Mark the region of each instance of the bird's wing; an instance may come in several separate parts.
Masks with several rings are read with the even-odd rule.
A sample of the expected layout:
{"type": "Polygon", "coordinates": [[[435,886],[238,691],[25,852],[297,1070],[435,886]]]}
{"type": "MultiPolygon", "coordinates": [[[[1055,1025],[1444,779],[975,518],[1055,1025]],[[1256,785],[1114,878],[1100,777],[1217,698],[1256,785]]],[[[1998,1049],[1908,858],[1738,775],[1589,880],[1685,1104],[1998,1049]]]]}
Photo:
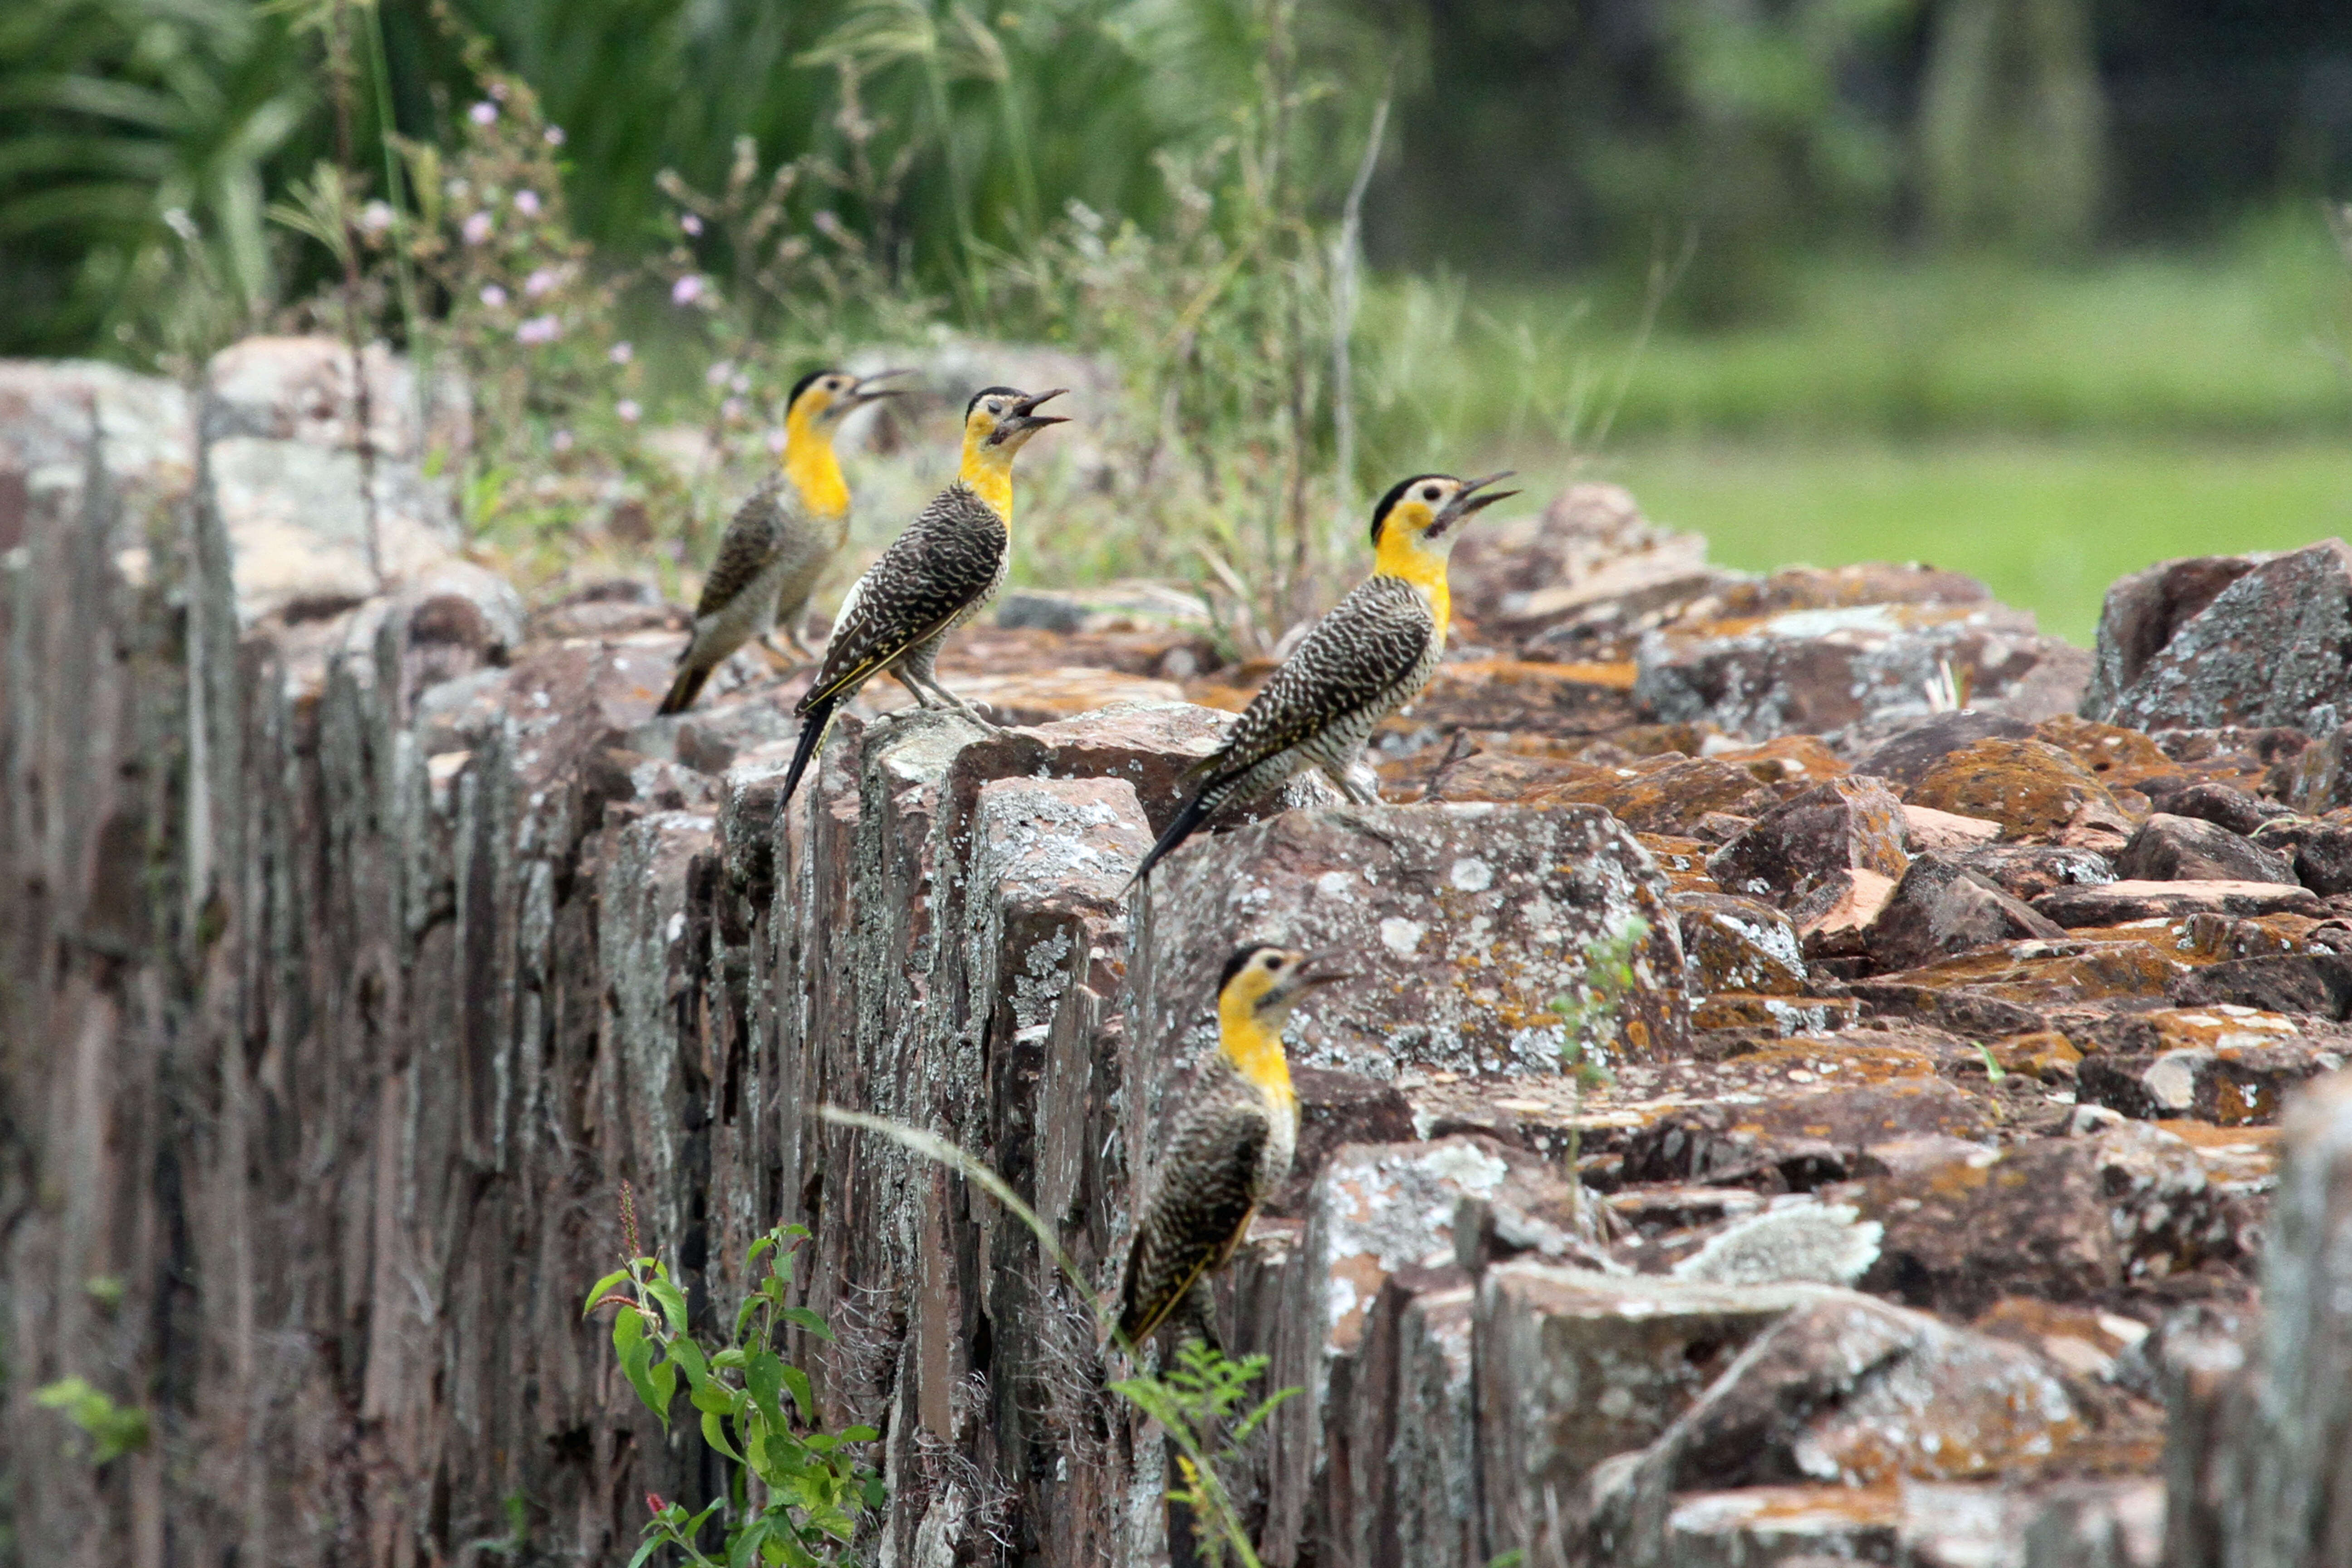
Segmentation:
{"type": "Polygon", "coordinates": [[[1009,540],[1003,520],[960,480],[933,500],[865,574],[852,591],[827,647],[824,664],[800,709],[854,688],[941,629],[994,586],[1009,540]]]}
{"type": "Polygon", "coordinates": [[[696,608],[697,619],[719,612],[739,596],[772,563],[787,539],[790,522],[781,479],[770,479],[740,507],[723,535],[696,608]]]}
{"type": "Polygon", "coordinates": [[[1122,1284],[1120,1330],[1138,1347],[1154,1332],[1196,1281],[1227,1258],[1240,1239],[1261,1195],[1256,1189],[1257,1169],[1269,1131],[1264,1110],[1234,1096],[1197,1104],[1187,1113],[1161,1163],[1160,1183],[1136,1231],[1122,1284]]]}
{"type": "Polygon", "coordinates": [[[1232,777],[1316,735],[1343,716],[1384,701],[1422,659],[1436,629],[1427,604],[1412,587],[1398,579],[1376,576],[1360,584],[1319,621],[1251,701],[1216,760],[1213,777],[1232,777]]]}

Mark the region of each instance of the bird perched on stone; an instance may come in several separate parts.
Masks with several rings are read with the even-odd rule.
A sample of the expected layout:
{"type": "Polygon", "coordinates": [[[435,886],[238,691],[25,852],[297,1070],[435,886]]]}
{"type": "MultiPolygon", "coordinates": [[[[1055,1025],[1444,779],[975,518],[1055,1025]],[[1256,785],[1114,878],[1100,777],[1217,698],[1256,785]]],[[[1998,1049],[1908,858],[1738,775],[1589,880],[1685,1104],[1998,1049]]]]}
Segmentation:
{"type": "Polygon", "coordinates": [[[1376,558],[1373,574],[1318,622],[1248,705],[1223,747],[1188,771],[1204,781],[1141,862],[1130,888],[1223,805],[1260,799],[1307,767],[1319,767],[1353,802],[1373,805],[1378,798],[1348,776],[1376,727],[1420,695],[1443,658],[1451,614],[1447,566],[1458,524],[1487,506],[1518,492],[1486,489],[1507,474],[1471,482],[1438,473],[1415,476],[1393,485],[1374,508],[1370,531],[1376,558]]]}
{"type": "Polygon", "coordinates": [[[839,370],[821,370],[801,378],[787,399],[784,444],[779,470],[740,507],[723,536],[696,609],[692,637],[680,657],[678,671],[657,712],[674,714],[690,706],[713,671],[733,653],[755,639],[781,662],[786,657],[770,641],[771,629],[780,626],[795,650],[807,661],[816,657],[800,641],[799,629],[809,598],[847,537],[851,498],[832,442],[845,417],[856,409],[897,393],[871,384],[900,371],[861,379],[839,370]]]}
{"type": "Polygon", "coordinates": [[[1218,1045],[1160,1156],[1157,1185],[1136,1226],[1120,1288],[1118,1332],[1135,1351],[1174,1317],[1219,1349],[1204,1282],[1234,1254],[1265,1194],[1287,1173],[1296,1152],[1299,1114],[1281,1036],[1293,1005],[1310,989],[1349,977],[1327,966],[1328,958],[1264,944],[1237,949],[1223,969],[1218,995],[1218,1045]]]}
{"type": "Polygon", "coordinates": [[[945,705],[992,731],[997,728],[939,683],[933,671],[937,655],[947,636],[979,611],[999,591],[1006,573],[1013,511],[1013,462],[1017,452],[1038,430],[1066,420],[1034,412],[1066,388],[1034,395],[993,385],[975,394],[966,408],[960,475],[927,506],[852,588],[842,605],[819,674],[796,708],[803,723],[782,796],[788,802],[836,713],[870,678],[887,669],[926,708],[945,705]]]}

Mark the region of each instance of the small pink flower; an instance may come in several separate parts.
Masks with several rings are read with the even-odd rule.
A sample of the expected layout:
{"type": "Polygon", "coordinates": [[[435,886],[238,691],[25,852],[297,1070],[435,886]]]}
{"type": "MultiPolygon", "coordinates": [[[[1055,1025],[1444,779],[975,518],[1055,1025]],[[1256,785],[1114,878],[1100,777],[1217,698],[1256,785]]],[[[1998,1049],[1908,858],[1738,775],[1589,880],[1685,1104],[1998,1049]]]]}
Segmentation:
{"type": "Polygon", "coordinates": [[[729,381],[730,390],[739,394],[748,393],[751,384],[751,377],[748,372],[738,371],[729,381]]]}
{"type": "Polygon", "coordinates": [[[373,235],[383,233],[393,226],[394,215],[389,204],[381,200],[373,200],[364,205],[360,215],[360,226],[363,232],[373,235]]]}
{"type": "Polygon", "coordinates": [[[516,209],[527,216],[538,216],[541,209],[541,197],[533,191],[527,189],[517,193],[513,198],[513,204],[516,209]]]}
{"type": "Polygon", "coordinates": [[[527,297],[537,298],[555,289],[562,280],[559,271],[555,268],[541,268],[531,272],[524,282],[523,290],[527,297]]]}
{"type": "Polygon", "coordinates": [[[515,336],[518,342],[526,344],[539,344],[552,342],[560,335],[561,324],[553,314],[544,314],[526,321],[518,327],[515,336]]]}
{"type": "Polygon", "coordinates": [[[735,369],[730,362],[722,360],[712,364],[706,370],[706,384],[715,389],[727,383],[735,369]]]}
{"type": "Polygon", "coordinates": [[[484,305],[494,309],[502,307],[507,304],[509,297],[506,290],[498,284],[486,285],[480,291],[479,298],[484,305]]]}
{"type": "Polygon", "coordinates": [[[490,214],[486,211],[478,211],[467,216],[463,224],[461,232],[467,244],[478,246],[486,242],[492,233],[494,221],[490,214]]]}
{"type": "Polygon", "coordinates": [[[704,292],[704,281],[699,275],[688,274],[679,278],[673,285],[671,295],[674,304],[684,306],[692,304],[701,298],[704,292]]]}
{"type": "Polygon", "coordinates": [[[742,419],[746,412],[746,404],[741,397],[730,397],[722,404],[721,412],[724,418],[730,422],[735,422],[742,419]]]}
{"type": "Polygon", "coordinates": [[[614,344],[608,353],[608,358],[614,365],[625,365],[630,363],[634,356],[633,344],[627,341],[621,341],[614,344]]]}
{"type": "Polygon", "coordinates": [[[543,133],[543,139],[546,144],[551,147],[561,147],[565,143],[566,136],[562,127],[551,124],[547,126],[543,133]]]}
{"type": "Polygon", "coordinates": [[[765,439],[766,447],[772,454],[781,455],[786,447],[786,433],[781,429],[771,429],[767,434],[765,439]]]}
{"type": "Polygon", "coordinates": [[[565,453],[572,449],[574,439],[572,433],[567,429],[560,429],[553,433],[551,445],[556,453],[565,453]]]}
{"type": "Polygon", "coordinates": [[[637,422],[642,415],[639,405],[634,399],[621,399],[615,405],[615,414],[624,423],[634,424],[637,422]]]}
{"type": "Polygon", "coordinates": [[[478,126],[488,126],[495,122],[499,112],[494,102],[485,100],[475,103],[468,110],[468,116],[472,122],[478,126]]]}
{"type": "Polygon", "coordinates": [[[648,1508],[652,1512],[657,1514],[663,1511],[667,1506],[656,1492],[648,1491],[646,1495],[646,1501],[648,1508]]]}
{"type": "Polygon", "coordinates": [[[689,212],[682,216],[680,221],[682,229],[689,236],[698,236],[703,232],[704,225],[698,216],[689,212]]]}

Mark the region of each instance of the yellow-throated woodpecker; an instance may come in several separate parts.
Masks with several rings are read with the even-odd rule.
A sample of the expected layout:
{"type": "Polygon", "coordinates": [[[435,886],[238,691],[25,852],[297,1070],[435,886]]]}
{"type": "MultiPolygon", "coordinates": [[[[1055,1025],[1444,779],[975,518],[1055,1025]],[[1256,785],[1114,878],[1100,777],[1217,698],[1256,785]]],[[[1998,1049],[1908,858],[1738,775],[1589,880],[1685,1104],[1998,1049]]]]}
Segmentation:
{"type": "Polygon", "coordinates": [[[1307,767],[1319,767],[1352,801],[1370,805],[1378,798],[1350,781],[1348,774],[1378,725],[1416,698],[1431,680],[1443,657],[1450,618],[1447,564],[1458,523],[1494,502],[1518,492],[1487,490],[1507,473],[1472,482],[1435,474],[1410,477],[1392,487],[1374,508],[1370,531],[1376,556],[1374,573],[1318,622],[1248,705],[1223,746],[1189,771],[1204,781],[1140,864],[1130,887],[1224,805],[1260,799],[1307,767]]]}
{"type": "Polygon", "coordinates": [[[960,476],[927,506],[851,589],[842,606],[818,676],[796,708],[803,723],[782,796],[788,802],[838,710],[871,677],[887,669],[926,708],[945,704],[992,731],[995,728],[935,679],[934,665],[943,639],[995,595],[1006,574],[1013,510],[1012,464],[1018,451],[1038,430],[1065,420],[1034,412],[1065,388],[1032,395],[998,385],[976,393],[966,408],[960,476]]]}
{"type": "Polygon", "coordinates": [[[1218,996],[1218,1049],[1204,1068],[1160,1161],[1156,1187],[1137,1225],[1121,1284],[1118,1331],[1135,1352],[1173,1316],[1219,1348],[1204,1282],[1231,1258],[1265,1194],[1288,1173],[1295,1153],[1299,1114],[1281,1035],[1292,1006],[1308,989],[1349,977],[1326,966],[1327,956],[1255,944],[1235,951],[1223,968],[1218,996]]]}
{"type": "Polygon", "coordinates": [[[781,468],[740,508],[723,536],[696,609],[691,637],[679,659],[679,668],[658,712],[672,715],[690,706],[713,671],[745,644],[756,639],[781,661],[784,657],[768,638],[777,625],[805,660],[815,658],[800,640],[799,627],[812,593],[847,537],[851,498],[832,443],[845,417],[857,408],[896,393],[870,384],[898,371],[862,380],[839,370],[819,370],[797,382],[788,399],[781,468]]]}

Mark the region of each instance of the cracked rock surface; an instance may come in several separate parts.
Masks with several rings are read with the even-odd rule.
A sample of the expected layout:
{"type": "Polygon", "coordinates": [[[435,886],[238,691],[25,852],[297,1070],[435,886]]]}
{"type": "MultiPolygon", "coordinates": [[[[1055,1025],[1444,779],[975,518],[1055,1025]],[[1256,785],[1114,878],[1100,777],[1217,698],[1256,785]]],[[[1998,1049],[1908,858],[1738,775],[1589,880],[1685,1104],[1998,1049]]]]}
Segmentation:
{"type": "Polygon", "coordinates": [[[779,805],[800,684],[742,661],[681,720],[653,719],[684,623],[641,584],[593,584],[539,607],[456,554],[425,451],[397,360],[267,338],[223,354],[194,394],[89,365],[0,365],[0,1480],[16,1561],[75,1567],[626,1561],[648,1493],[704,1500],[723,1473],[689,1421],[667,1436],[632,1397],[579,1296],[620,1251],[619,1184],[701,1315],[731,1311],[749,1240],[780,1220],[814,1230],[798,1288],[836,1337],[794,1343],[825,1423],[873,1425],[892,1500],[869,1549],[892,1564],[1172,1564],[1160,1433],[1105,1392],[1086,1305],[1024,1229],[959,1177],[815,1112],[841,1103],[948,1136],[998,1169],[1101,1290],[1205,1048],[1217,966],[1245,940],[1345,948],[1357,973],[1294,1017],[1301,1153],[1216,1288],[1228,1345],[1292,1388],[1232,1479],[1267,1563],[1798,1564],[2073,1568],[2340,1563],[2352,1539],[2352,1287],[2337,1239],[2352,1223],[2352,796],[2343,793],[2344,547],[2164,564],[2115,586],[2094,655],[2063,647],[1955,574],[1896,565],[1734,574],[1603,486],[1470,534],[1458,555],[1455,649],[1428,696],[1374,739],[1384,805],[1355,806],[1312,781],[1197,836],[1132,900],[1122,884],[1270,663],[1237,658],[1151,594],[1030,595],[950,645],[941,674],[1013,724],[992,736],[944,715],[851,711],[789,809],[779,805]],[[38,1388],[77,1374],[150,1415],[151,1444],[100,1468],[72,1458],[38,1388]],[[1638,917],[1620,995],[1592,956],[1638,917]]]}

